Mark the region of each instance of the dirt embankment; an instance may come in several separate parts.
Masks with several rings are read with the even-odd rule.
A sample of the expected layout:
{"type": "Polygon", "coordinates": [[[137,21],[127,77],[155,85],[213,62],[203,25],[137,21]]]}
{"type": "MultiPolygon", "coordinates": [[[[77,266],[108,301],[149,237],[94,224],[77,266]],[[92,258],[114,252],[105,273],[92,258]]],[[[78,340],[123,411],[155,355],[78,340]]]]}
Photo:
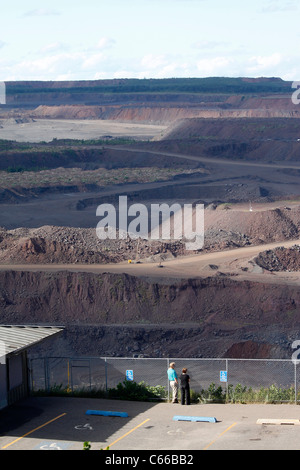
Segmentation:
{"type": "Polygon", "coordinates": [[[179,357],[187,356],[221,357],[235,344],[250,340],[260,344],[269,344],[269,351],[273,348],[280,350],[282,355],[288,351],[290,338],[297,334],[300,317],[300,292],[297,286],[284,286],[247,282],[237,282],[225,276],[213,278],[183,281],[167,285],[146,282],[140,279],[127,275],[76,273],[60,272],[56,273],[10,272],[0,272],[0,302],[2,322],[8,324],[47,324],[66,325],[66,331],[69,335],[67,347],[73,348],[80,354],[88,343],[88,354],[106,354],[129,355],[136,352],[157,356],[175,355],[179,357]],[[113,336],[115,340],[108,347],[106,333],[114,330],[113,336]],[[81,334],[90,327],[89,336],[81,334]]]}
{"type": "MultiPolygon", "coordinates": [[[[165,93],[161,92],[157,93],[105,93],[100,87],[96,93],[71,89],[74,83],[68,82],[69,93],[66,88],[66,84],[63,85],[64,91],[60,90],[62,83],[54,82],[50,85],[57,87],[57,91],[53,92],[36,88],[34,92],[28,88],[25,93],[13,93],[12,88],[7,97],[8,108],[1,108],[0,117],[4,118],[17,117],[41,119],[90,119],[115,120],[145,123],[172,123],[178,120],[188,118],[222,119],[235,118],[300,118],[299,106],[292,103],[292,92],[283,94],[261,93],[242,94],[234,91],[230,94],[225,86],[226,93],[207,93],[200,89],[194,93],[184,93],[176,92],[165,93]]],[[[38,84],[31,83],[30,87],[38,87],[38,84]]]]}
{"type": "Polygon", "coordinates": [[[176,139],[185,139],[194,137],[213,140],[214,139],[223,139],[247,141],[260,140],[297,140],[300,136],[300,122],[296,120],[287,118],[285,119],[268,118],[264,119],[228,119],[224,120],[206,119],[195,119],[184,119],[174,124],[164,135],[163,140],[176,139]]]}
{"type": "Polygon", "coordinates": [[[183,119],[175,122],[165,131],[162,137],[157,137],[150,143],[140,143],[143,147],[150,146],[154,149],[164,151],[175,152],[211,158],[221,158],[234,159],[238,161],[264,161],[268,162],[283,161],[299,161],[300,149],[300,120],[292,118],[256,117],[249,116],[248,118],[238,117],[234,119],[230,116],[226,119],[196,118],[183,119]]]}
{"type": "Polygon", "coordinates": [[[285,117],[300,118],[299,106],[292,103],[292,83],[275,78],[257,79],[233,79],[215,78],[198,79],[128,80],[113,80],[49,82],[36,81],[6,82],[6,97],[7,107],[1,107],[0,117],[17,117],[63,119],[91,119],[118,120],[129,122],[173,123],[179,119],[190,118],[250,118],[285,117]]]}
{"type": "Polygon", "coordinates": [[[223,119],[238,118],[300,118],[300,110],[293,105],[291,108],[289,99],[285,99],[280,101],[275,99],[272,104],[269,101],[265,107],[263,102],[253,102],[246,107],[233,109],[223,109],[218,104],[212,103],[203,105],[193,106],[186,104],[169,104],[149,105],[146,103],[138,105],[87,106],[73,105],[69,105],[51,106],[41,105],[27,114],[32,118],[39,119],[45,118],[50,119],[96,119],[113,120],[146,123],[170,123],[187,118],[223,119]]]}
{"type": "Polygon", "coordinates": [[[234,205],[220,205],[218,210],[205,210],[205,224],[206,230],[217,229],[221,232],[244,234],[252,244],[256,245],[261,243],[274,242],[291,239],[297,239],[300,233],[300,206],[289,207],[287,202],[287,206],[271,208],[268,204],[254,204],[254,210],[250,211],[250,203],[247,210],[246,204],[242,205],[240,210],[234,205]]]}
{"type": "Polygon", "coordinates": [[[80,106],[76,105],[70,106],[65,105],[57,106],[40,106],[29,113],[32,118],[41,119],[45,118],[50,119],[95,119],[130,122],[149,123],[170,123],[174,121],[188,117],[198,117],[201,110],[183,106],[167,105],[160,104],[152,107],[146,104],[137,106],[132,105],[122,106],[124,105],[104,106],[80,106]]]}
{"type": "Polygon", "coordinates": [[[189,169],[201,167],[201,163],[189,161],[183,158],[163,156],[161,155],[149,154],[142,149],[137,152],[131,152],[130,147],[125,149],[121,152],[111,147],[107,147],[103,148],[103,145],[85,146],[68,145],[68,143],[55,145],[55,141],[47,146],[39,145],[32,145],[32,149],[14,149],[14,147],[0,151],[0,170],[14,169],[18,170],[35,171],[41,170],[44,168],[50,169],[61,168],[80,168],[83,170],[91,170],[101,168],[111,169],[122,168],[143,168],[147,167],[168,168],[185,168],[189,169]]]}
{"type": "Polygon", "coordinates": [[[247,162],[299,162],[300,143],[296,139],[292,140],[285,139],[279,140],[274,139],[248,140],[244,140],[238,139],[238,133],[235,139],[210,139],[202,136],[190,138],[178,138],[174,132],[174,138],[167,140],[157,140],[149,143],[142,142],[139,146],[145,149],[149,148],[151,151],[166,152],[195,156],[195,157],[216,158],[220,159],[220,164],[223,159],[235,160],[242,163],[247,162]]]}
{"type": "Polygon", "coordinates": [[[260,266],[265,270],[278,272],[282,271],[291,272],[295,272],[300,271],[300,245],[296,245],[290,248],[280,247],[273,250],[269,250],[261,252],[255,261],[260,266]]]}
{"type": "Polygon", "coordinates": [[[101,240],[97,237],[96,227],[88,229],[65,227],[44,226],[36,229],[29,229],[23,228],[12,230],[0,229],[0,264],[28,263],[39,264],[47,263],[56,264],[71,264],[75,263],[102,264],[116,263],[129,260],[135,261],[142,259],[151,262],[159,262],[165,259],[171,259],[175,256],[186,254],[184,242],[178,241],[162,242],[154,240],[144,240],[124,239],[120,238],[101,240]]]}
{"type": "MultiPolygon", "coordinates": [[[[187,254],[184,241],[180,240],[163,241],[146,239],[119,238],[118,232],[115,239],[100,240],[96,233],[96,228],[84,228],[44,226],[37,228],[19,228],[11,230],[0,229],[0,264],[65,264],[78,263],[101,264],[116,263],[129,260],[148,262],[158,262],[187,254]]],[[[240,247],[297,239],[300,237],[300,206],[296,205],[291,208],[278,208],[272,209],[267,206],[262,210],[250,211],[242,207],[238,210],[234,205],[230,206],[225,204],[217,207],[210,205],[205,209],[204,215],[205,227],[203,252],[215,252],[240,247]]],[[[294,252],[287,252],[287,257],[294,252]]]]}

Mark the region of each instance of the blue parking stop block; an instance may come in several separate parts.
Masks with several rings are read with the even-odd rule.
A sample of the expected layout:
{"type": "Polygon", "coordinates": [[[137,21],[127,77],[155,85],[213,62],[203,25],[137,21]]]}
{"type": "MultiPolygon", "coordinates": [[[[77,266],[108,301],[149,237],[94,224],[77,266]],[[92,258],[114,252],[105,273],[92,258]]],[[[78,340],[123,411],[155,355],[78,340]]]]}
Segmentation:
{"type": "Polygon", "coordinates": [[[88,415],[96,415],[105,416],[122,417],[128,417],[128,414],[125,412],[106,411],[101,410],[87,410],[86,413],[88,415]]]}
{"type": "Polygon", "coordinates": [[[215,417],[206,417],[188,416],[175,416],[174,415],[173,420],[178,421],[184,421],[203,422],[209,422],[216,423],[217,421],[215,417]]]}

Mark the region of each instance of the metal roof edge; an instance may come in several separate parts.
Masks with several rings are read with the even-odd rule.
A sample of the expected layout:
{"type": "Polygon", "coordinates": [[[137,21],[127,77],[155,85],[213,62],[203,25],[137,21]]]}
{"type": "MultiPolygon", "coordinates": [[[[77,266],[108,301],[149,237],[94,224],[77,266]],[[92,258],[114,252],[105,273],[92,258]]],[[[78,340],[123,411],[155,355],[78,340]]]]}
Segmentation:
{"type": "Polygon", "coordinates": [[[0,343],[1,355],[5,354],[7,356],[14,354],[17,354],[36,345],[41,342],[47,339],[52,338],[63,331],[64,327],[62,326],[38,325],[0,325],[0,343]]]}

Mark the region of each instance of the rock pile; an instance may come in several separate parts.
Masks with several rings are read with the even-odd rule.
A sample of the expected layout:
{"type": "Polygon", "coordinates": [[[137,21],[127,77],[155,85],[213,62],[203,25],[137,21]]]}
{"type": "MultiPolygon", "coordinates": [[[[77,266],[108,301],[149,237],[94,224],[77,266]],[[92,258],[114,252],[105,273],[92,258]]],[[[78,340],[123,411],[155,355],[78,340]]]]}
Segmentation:
{"type": "MultiPolygon", "coordinates": [[[[4,264],[15,263],[44,263],[69,264],[78,263],[101,264],[116,263],[129,260],[133,262],[158,262],[192,253],[186,249],[184,240],[165,241],[140,239],[136,240],[130,238],[124,239],[113,239],[99,240],[95,228],[81,228],[45,226],[36,229],[22,228],[10,230],[0,229],[0,263],[4,264]]],[[[214,229],[210,228],[205,233],[203,251],[208,252],[245,246],[251,244],[251,240],[247,235],[221,229],[214,229]]]]}
{"type": "Polygon", "coordinates": [[[279,247],[273,250],[268,250],[260,253],[254,261],[261,267],[269,271],[276,271],[274,272],[284,271],[291,272],[300,271],[300,245],[295,245],[290,248],[279,247]]]}
{"type": "Polygon", "coordinates": [[[116,263],[129,260],[136,261],[142,259],[151,262],[161,261],[168,258],[185,253],[185,245],[182,241],[164,242],[147,240],[119,239],[114,239],[101,240],[97,237],[95,229],[45,226],[35,229],[21,228],[10,230],[0,229],[0,263],[65,263],[87,263],[91,264],[98,263],[104,264],[109,263],[116,263]]]}

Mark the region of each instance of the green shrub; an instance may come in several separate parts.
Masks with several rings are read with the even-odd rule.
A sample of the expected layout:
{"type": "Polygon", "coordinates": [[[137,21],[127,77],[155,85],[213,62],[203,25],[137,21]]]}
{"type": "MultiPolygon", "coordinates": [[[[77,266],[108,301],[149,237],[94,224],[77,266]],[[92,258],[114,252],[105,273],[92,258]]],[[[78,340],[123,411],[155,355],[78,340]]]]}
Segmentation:
{"type": "Polygon", "coordinates": [[[81,398],[81,397],[98,398],[106,398],[106,393],[104,389],[98,388],[89,388],[91,387],[76,389],[72,389],[68,386],[63,387],[62,383],[59,385],[55,384],[48,390],[39,390],[32,392],[33,395],[40,396],[71,396],[81,398]]]}
{"type": "Polygon", "coordinates": [[[228,386],[228,390],[227,394],[226,401],[232,403],[244,403],[249,400],[250,395],[251,397],[252,389],[249,389],[247,392],[247,387],[243,387],[241,384],[237,384],[235,388],[231,385],[228,386]]]}
{"type": "Polygon", "coordinates": [[[202,403],[212,402],[215,403],[220,403],[225,402],[226,397],[226,393],[223,390],[221,386],[220,386],[216,388],[216,385],[213,383],[211,383],[207,390],[202,389],[199,395],[198,400],[202,403]]]}
{"type": "Polygon", "coordinates": [[[265,388],[261,388],[259,392],[259,395],[260,401],[267,403],[283,402],[287,401],[289,402],[294,401],[295,397],[295,388],[291,387],[287,389],[283,389],[274,385],[269,386],[271,387],[265,388]]]}
{"type": "Polygon", "coordinates": [[[161,399],[166,397],[166,393],[165,388],[159,385],[155,386],[150,386],[143,382],[137,383],[133,381],[129,381],[125,380],[123,383],[119,383],[116,388],[108,389],[108,398],[118,398],[124,400],[148,401],[155,399],[161,399]]]}
{"type": "MultiPolygon", "coordinates": [[[[295,403],[295,391],[294,387],[284,389],[273,384],[268,387],[261,387],[255,390],[250,387],[243,386],[239,383],[235,386],[229,384],[227,388],[223,390],[222,386],[217,386],[212,382],[207,389],[202,389],[199,393],[191,389],[190,394],[192,403],[270,403],[268,404],[286,402],[295,403]]],[[[62,385],[54,384],[50,390],[38,390],[32,394],[41,396],[68,396],[79,397],[102,398],[115,398],[123,400],[145,401],[164,400],[168,398],[168,393],[165,387],[160,385],[151,386],[142,381],[139,383],[125,380],[117,385],[116,388],[111,388],[106,391],[102,388],[84,388],[71,390],[68,386],[63,387],[62,385]]],[[[296,399],[300,401],[300,390],[296,399]]]]}

